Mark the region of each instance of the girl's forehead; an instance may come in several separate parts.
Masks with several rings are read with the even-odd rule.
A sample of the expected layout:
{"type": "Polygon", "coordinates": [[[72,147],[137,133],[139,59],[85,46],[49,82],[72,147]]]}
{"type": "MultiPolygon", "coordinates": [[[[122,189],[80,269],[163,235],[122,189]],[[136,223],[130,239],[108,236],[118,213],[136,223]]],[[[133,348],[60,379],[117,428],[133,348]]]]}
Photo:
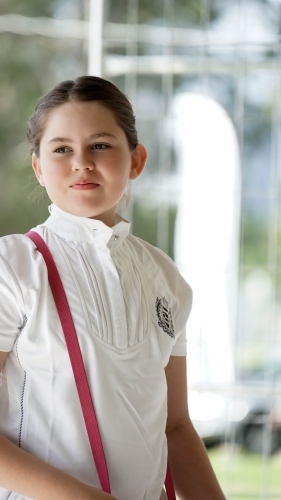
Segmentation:
{"type": "Polygon", "coordinates": [[[104,116],[108,119],[111,119],[115,121],[115,117],[113,112],[109,108],[99,101],[69,101],[63,104],[62,104],[51,110],[48,116],[49,119],[53,117],[53,118],[60,119],[78,118],[82,116],[91,116],[93,119],[95,116],[99,117],[104,116]]]}
{"type": "Polygon", "coordinates": [[[101,103],[97,101],[88,101],[84,102],[76,101],[69,101],[51,110],[45,123],[43,137],[53,133],[57,130],[65,129],[66,127],[69,131],[78,130],[84,130],[90,128],[102,127],[111,128],[119,128],[114,115],[113,112],[101,103]]]}

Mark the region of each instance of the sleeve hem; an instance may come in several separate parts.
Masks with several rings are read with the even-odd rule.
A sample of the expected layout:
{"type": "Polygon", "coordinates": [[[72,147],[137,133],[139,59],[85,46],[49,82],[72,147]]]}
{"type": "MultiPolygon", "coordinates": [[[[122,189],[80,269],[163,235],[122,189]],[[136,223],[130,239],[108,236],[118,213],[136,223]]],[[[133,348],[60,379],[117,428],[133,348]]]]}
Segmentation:
{"type": "Polygon", "coordinates": [[[11,340],[7,339],[2,339],[0,342],[0,351],[3,352],[8,352],[12,351],[15,341],[15,339],[11,340]]]}
{"type": "Polygon", "coordinates": [[[186,341],[178,341],[173,347],[171,352],[171,356],[186,356],[187,354],[187,345],[186,341]]]}

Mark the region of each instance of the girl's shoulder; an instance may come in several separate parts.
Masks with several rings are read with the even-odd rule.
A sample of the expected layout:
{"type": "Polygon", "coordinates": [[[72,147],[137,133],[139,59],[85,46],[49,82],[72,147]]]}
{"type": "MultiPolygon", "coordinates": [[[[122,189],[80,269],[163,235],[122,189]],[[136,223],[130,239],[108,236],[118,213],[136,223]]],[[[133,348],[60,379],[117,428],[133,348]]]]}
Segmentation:
{"type": "Polygon", "coordinates": [[[167,271],[175,272],[179,272],[177,267],[173,260],[163,251],[159,248],[138,237],[128,234],[127,238],[133,246],[136,252],[145,259],[149,260],[151,259],[158,265],[167,271]]]}
{"type": "Polygon", "coordinates": [[[132,235],[128,235],[128,239],[132,245],[139,258],[145,265],[146,270],[149,270],[150,265],[157,269],[164,278],[170,288],[176,292],[180,288],[184,292],[186,296],[192,297],[192,290],[189,284],[185,280],[174,262],[165,252],[140,238],[132,235]]]}
{"type": "Polygon", "coordinates": [[[0,238],[0,259],[5,260],[11,264],[15,263],[20,260],[22,264],[25,259],[31,260],[35,253],[34,251],[35,249],[34,245],[28,237],[24,234],[10,234],[0,238]]]}
{"type": "Polygon", "coordinates": [[[20,283],[30,284],[38,273],[39,269],[42,265],[42,257],[36,250],[34,243],[24,234],[11,234],[0,238],[0,275],[3,280],[15,279],[20,283]]]}
{"type": "Polygon", "coordinates": [[[133,246],[138,253],[142,253],[144,257],[151,258],[160,264],[162,264],[176,268],[175,264],[171,258],[163,251],[159,248],[136,236],[129,234],[127,238],[133,246]]]}

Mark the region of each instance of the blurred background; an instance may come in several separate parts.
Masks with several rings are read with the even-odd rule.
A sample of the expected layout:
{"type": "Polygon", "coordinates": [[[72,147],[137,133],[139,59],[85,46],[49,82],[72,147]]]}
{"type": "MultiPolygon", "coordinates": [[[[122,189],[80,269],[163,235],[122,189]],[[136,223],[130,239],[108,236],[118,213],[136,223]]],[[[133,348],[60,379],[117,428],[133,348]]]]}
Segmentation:
{"type": "Polygon", "coordinates": [[[281,67],[281,0],[72,0],[1,0],[0,9],[0,235],[26,231],[47,218],[49,200],[40,190],[31,172],[25,124],[39,96],[63,79],[72,79],[82,74],[94,74],[111,80],[129,97],[135,110],[140,141],[146,145],[149,155],[146,171],[133,186],[133,200],[125,215],[131,222],[134,234],[161,248],[172,257],[194,290],[194,307],[188,326],[188,367],[190,412],[195,426],[207,445],[210,457],[227,499],[281,499],[281,276],[280,163],[281,67]]]}

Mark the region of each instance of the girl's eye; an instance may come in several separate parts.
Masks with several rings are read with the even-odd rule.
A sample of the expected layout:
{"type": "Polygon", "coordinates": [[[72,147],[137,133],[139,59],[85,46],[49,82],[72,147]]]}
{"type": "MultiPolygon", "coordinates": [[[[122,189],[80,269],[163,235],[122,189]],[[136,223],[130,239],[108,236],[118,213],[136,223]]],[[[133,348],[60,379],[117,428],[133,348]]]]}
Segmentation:
{"type": "Polygon", "coordinates": [[[60,147],[56,149],[55,152],[56,153],[64,153],[69,151],[69,148],[65,147],[60,147]]]}
{"type": "Polygon", "coordinates": [[[94,147],[91,149],[102,150],[107,149],[109,146],[105,144],[99,143],[92,146],[94,147]]]}

